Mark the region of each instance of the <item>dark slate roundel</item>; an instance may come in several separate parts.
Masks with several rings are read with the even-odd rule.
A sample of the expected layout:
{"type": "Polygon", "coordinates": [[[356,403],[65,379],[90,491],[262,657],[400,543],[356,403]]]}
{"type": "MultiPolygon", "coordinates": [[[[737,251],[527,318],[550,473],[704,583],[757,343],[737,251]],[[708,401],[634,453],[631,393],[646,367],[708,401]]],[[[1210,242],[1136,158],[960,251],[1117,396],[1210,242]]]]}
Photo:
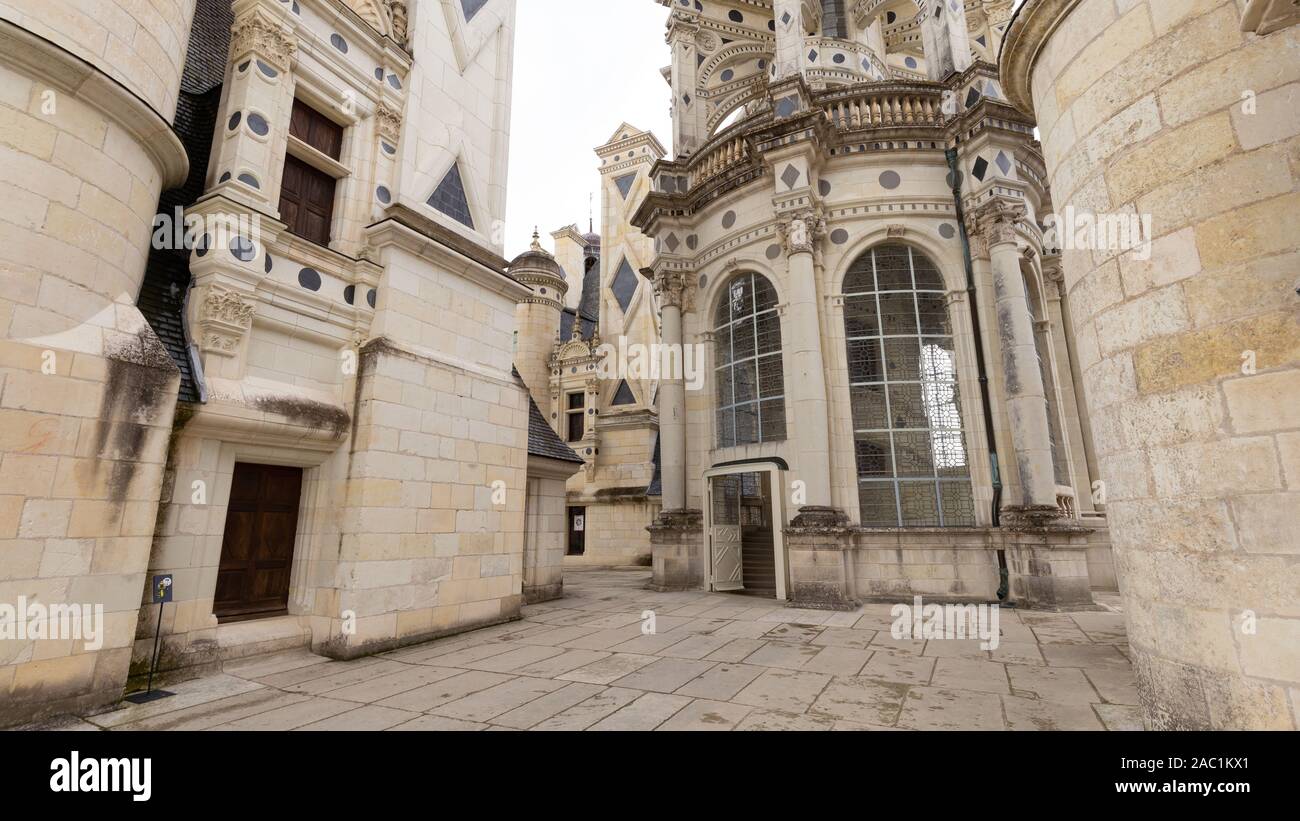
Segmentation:
{"type": "Polygon", "coordinates": [[[298,281],[301,287],[314,292],[319,291],[322,284],[322,280],[320,274],[314,269],[308,268],[301,269],[298,277],[298,281]]]}
{"type": "Polygon", "coordinates": [[[401,90],[402,84],[399,78],[394,74],[389,74],[387,80],[390,86],[395,90],[401,90]]]}
{"type": "Polygon", "coordinates": [[[896,171],[890,170],[882,173],[878,179],[882,187],[888,190],[893,190],[898,188],[901,183],[901,177],[896,171]]]}
{"type": "Polygon", "coordinates": [[[819,181],[818,186],[819,194],[824,197],[828,196],[832,190],[832,183],[828,180],[823,179],[819,181]]]}
{"type": "Polygon", "coordinates": [[[905,58],[905,65],[910,69],[915,69],[918,65],[917,60],[913,57],[909,56],[905,58]]]}
{"type": "Polygon", "coordinates": [[[195,254],[201,258],[207,255],[211,241],[210,235],[205,234],[199,241],[195,247],[195,254]]]}
{"type": "Polygon", "coordinates": [[[701,274],[699,281],[699,287],[702,291],[706,287],[708,282],[708,278],[706,274],[701,274]]]}
{"type": "Polygon", "coordinates": [[[356,289],[355,285],[349,285],[345,287],[343,294],[345,302],[349,305],[355,305],[355,295],[356,289]]]}
{"type": "Polygon", "coordinates": [[[367,303],[373,310],[377,304],[377,291],[374,289],[370,289],[367,294],[367,303]]]}
{"type": "Polygon", "coordinates": [[[230,247],[231,254],[237,259],[242,262],[248,262],[255,258],[256,252],[256,247],[251,241],[244,237],[240,236],[236,236],[231,240],[230,247]]]}
{"type": "Polygon", "coordinates": [[[953,225],[946,223],[940,225],[938,231],[941,237],[945,239],[953,239],[956,235],[956,230],[953,225]]]}
{"type": "Polygon", "coordinates": [[[396,147],[391,145],[386,142],[381,142],[381,146],[383,151],[387,154],[391,156],[396,153],[396,147]]]}
{"type": "Polygon", "coordinates": [[[226,170],[220,177],[218,182],[222,183],[226,182],[230,180],[232,176],[230,172],[226,170]]]}
{"type": "Polygon", "coordinates": [[[248,126],[257,136],[266,136],[269,132],[269,125],[265,118],[261,115],[256,113],[250,113],[248,120],[248,126]]]}
{"type": "Polygon", "coordinates": [[[382,81],[384,78],[384,69],[381,67],[375,67],[374,74],[376,79],[382,81]]]}
{"type": "Polygon", "coordinates": [[[733,10],[729,12],[729,19],[733,22],[738,23],[742,23],[744,20],[744,15],[739,11],[733,10]]]}
{"type": "Polygon", "coordinates": [[[950,189],[956,189],[963,181],[964,175],[959,171],[954,172],[950,171],[946,176],[946,183],[950,189]]]}
{"type": "Polygon", "coordinates": [[[260,189],[260,183],[255,176],[249,173],[243,173],[238,176],[238,180],[255,189],[260,189]]]}
{"type": "Polygon", "coordinates": [[[694,234],[690,234],[686,239],[686,244],[689,249],[693,251],[698,248],[698,236],[694,234]]]}
{"type": "Polygon", "coordinates": [[[250,61],[244,61],[237,66],[237,71],[241,73],[247,70],[250,64],[250,61]]]}
{"type": "Polygon", "coordinates": [[[720,73],[720,79],[724,82],[730,82],[734,77],[734,71],[731,69],[727,69],[720,73]]]}
{"type": "Polygon", "coordinates": [[[237,129],[242,120],[242,112],[237,111],[228,119],[228,130],[233,131],[237,129]]]}
{"type": "Polygon", "coordinates": [[[266,274],[270,274],[272,270],[274,263],[273,257],[268,252],[265,257],[264,266],[264,271],[266,274]]]}
{"type": "Polygon", "coordinates": [[[847,230],[843,229],[836,229],[831,233],[830,237],[833,243],[837,245],[843,245],[847,243],[849,239],[849,234],[847,230]]]}
{"type": "Polygon", "coordinates": [[[349,47],[345,39],[340,35],[336,33],[331,34],[330,41],[335,48],[344,54],[348,53],[349,47]]]}
{"type": "Polygon", "coordinates": [[[256,61],[258,69],[267,77],[273,79],[278,76],[278,71],[260,59],[256,61]]]}
{"type": "Polygon", "coordinates": [[[377,188],[376,193],[377,198],[382,204],[387,205],[391,203],[391,193],[387,187],[381,185],[377,188]]]}
{"type": "Polygon", "coordinates": [[[841,53],[837,53],[833,55],[833,62],[837,64],[843,64],[846,59],[845,55],[841,53]]]}
{"type": "Polygon", "coordinates": [[[722,226],[726,229],[730,229],[735,225],[737,218],[735,211],[729,211],[722,217],[722,226]]]}
{"type": "Polygon", "coordinates": [[[776,260],[781,255],[781,246],[778,244],[771,244],[766,250],[766,257],[770,260],[776,260]]]}

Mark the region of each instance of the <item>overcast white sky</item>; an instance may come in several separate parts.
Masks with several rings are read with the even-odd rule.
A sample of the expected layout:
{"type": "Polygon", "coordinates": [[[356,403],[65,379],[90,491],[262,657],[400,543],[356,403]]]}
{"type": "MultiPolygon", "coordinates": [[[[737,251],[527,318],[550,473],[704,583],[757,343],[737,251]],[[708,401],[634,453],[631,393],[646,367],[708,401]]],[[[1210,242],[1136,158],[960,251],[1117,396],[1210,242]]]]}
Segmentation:
{"type": "Polygon", "coordinates": [[[623,121],[654,132],[665,146],[671,145],[670,90],[659,71],[671,60],[663,38],[669,10],[650,0],[519,0],[515,51],[511,146],[505,245],[508,259],[527,249],[535,223],[541,229],[543,245],[552,251],[549,232],[575,222],[586,232],[590,193],[599,233],[599,173],[594,148],[604,143],[623,121]]]}

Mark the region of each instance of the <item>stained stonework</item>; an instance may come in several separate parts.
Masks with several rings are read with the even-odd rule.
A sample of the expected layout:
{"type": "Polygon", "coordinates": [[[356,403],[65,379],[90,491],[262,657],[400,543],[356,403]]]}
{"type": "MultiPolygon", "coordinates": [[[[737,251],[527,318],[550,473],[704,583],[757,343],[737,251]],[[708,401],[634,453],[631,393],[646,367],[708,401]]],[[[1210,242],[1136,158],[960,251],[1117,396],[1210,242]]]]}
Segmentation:
{"type": "Polygon", "coordinates": [[[1295,278],[1300,220],[1300,121],[1296,117],[1300,70],[1300,28],[1283,26],[1285,3],[1029,0],[1019,11],[1002,56],[1007,95],[1023,110],[1036,112],[1057,211],[1149,217],[1148,246],[1065,249],[1063,275],[1129,625],[1129,633],[1147,725],[1163,729],[1294,729],[1300,673],[1300,563],[1294,535],[1300,525],[1300,327],[1295,278]]]}

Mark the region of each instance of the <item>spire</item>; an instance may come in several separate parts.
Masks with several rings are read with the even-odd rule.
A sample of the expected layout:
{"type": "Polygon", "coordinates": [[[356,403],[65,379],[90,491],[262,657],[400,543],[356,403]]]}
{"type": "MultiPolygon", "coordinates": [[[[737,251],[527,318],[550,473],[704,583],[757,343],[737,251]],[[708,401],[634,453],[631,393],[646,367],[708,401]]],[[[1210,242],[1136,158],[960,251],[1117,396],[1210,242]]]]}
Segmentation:
{"type": "Polygon", "coordinates": [[[538,228],[536,225],[532,239],[531,250],[536,251],[541,251],[543,250],[540,244],[540,237],[538,228]]]}

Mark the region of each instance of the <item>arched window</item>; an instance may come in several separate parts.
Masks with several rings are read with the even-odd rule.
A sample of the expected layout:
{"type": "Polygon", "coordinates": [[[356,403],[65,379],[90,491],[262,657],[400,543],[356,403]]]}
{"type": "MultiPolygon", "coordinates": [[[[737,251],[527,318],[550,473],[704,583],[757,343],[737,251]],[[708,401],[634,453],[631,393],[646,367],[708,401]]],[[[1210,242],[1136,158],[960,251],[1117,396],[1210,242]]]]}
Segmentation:
{"type": "Polygon", "coordinates": [[[786,422],[780,328],[775,289],[763,276],[744,272],[727,283],[715,315],[715,369],[718,446],[724,447],[786,439],[786,422]]]}
{"type": "Polygon", "coordinates": [[[852,265],[844,284],[848,363],[862,522],[866,527],[974,526],[975,522],[969,461],[964,438],[954,344],[942,276],[926,255],[902,245],[884,245],[867,252],[852,265]]]}

